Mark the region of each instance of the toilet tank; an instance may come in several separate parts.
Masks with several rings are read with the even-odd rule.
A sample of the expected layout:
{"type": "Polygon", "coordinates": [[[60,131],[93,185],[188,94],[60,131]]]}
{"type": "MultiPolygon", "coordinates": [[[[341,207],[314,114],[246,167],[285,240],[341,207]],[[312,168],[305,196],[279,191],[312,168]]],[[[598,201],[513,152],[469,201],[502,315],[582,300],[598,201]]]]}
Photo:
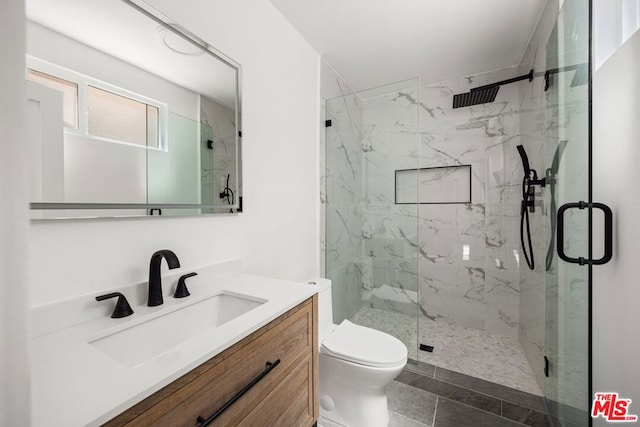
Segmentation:
{"type": "Polygon", "coordinates": [[[308,284],[318,287],[318,324],[319,344],[323,338],[331,329],[333,325],[332,299],[331,290],[332,284],[331,280],[324,278],[314,278],[307,281],[308,284]]]}

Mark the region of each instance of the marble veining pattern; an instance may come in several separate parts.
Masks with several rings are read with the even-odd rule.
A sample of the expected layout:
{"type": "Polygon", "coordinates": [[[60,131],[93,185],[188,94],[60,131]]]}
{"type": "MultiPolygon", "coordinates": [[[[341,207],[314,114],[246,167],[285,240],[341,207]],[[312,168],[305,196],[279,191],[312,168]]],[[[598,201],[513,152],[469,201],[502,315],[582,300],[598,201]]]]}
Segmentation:
{"type": "MultiPolygon", "coordinates": [[[[517,336],[519,318],[518,237],[517,232],[520,178],[515,147],[519,143],[518,94],[517,87],[503,87],[496,103],[455,110],[451,109],[451,95],[475,86],[512,75],[516,70],[508,69],[483,75],[443,82],[418,88],[416,82],[409,82],[401,90],[395,86],[386,94],[384,88],[359,94],[347,94],[326,102],[326,116],[332,120],[332,126],[326,129],[326,176],[322,177],[326,188],[321,194],[327,217],[326,243],[327,274],[342,294],[335,300],[340,306],[336,320],[352,316],[359,306],[357,296],[364,297],[361,304],[401,313],[413,312],[412,303],[417,302],[425,318],[512,336],[517,336]],[[395,205],[395,170],[442,166],[471,165],[472,203],[445,205],[395,205]],[[403,301],[381,297],[389,287],[399,289],[406,295],[403,301]],[[509,280],[508,290],[496,285],[509,280]],[[505,270],[504,274],[498,272],[487,275],[488,270],[505,270]]],[[[436,174],[430,186],[446,179],[447,174],[436,174]]]]}
{"type": "MultiPolygon", "coordinates": [[[[541,194],[542,207],[531,218],[532,234],[543,237],[532,241],[537,265],[534,272],[522,267],[520,273],[520,314],[519,337],[539,384],[551,384],[547,388],[548,398],[586,411],[588,368],[587,349],[586,272],[578,267],[564,263],[559,263],[553,246],[555,230],[551,226],[556,207],[568,201],[582,200],[587,195],[586,143],[588,139],[587,96],[586,86],[570,87],[571,74],[567,80],[556,79],[548,90],[544,91],[544,79],[536,79],[531,83],[520,83],[520,122],[522,142],[528,152],[532,166],[540,171],[550,166],[559,147],[565,143],[556,186],[548,186],[541,194]],[[543,377],[543,358],[546,354],[556,367],[548,380],[543,377]],[[557,205],[553,210],[552,201],[557,205]]],[[[525,53],[521,70],[554,68],[560,62],[583,63],[585,58],[558,58],[554,29],[557,18],[558,1],[550,1],[547,5],[525,53]]],[[[565,249],[577,253],[586,253],[586,221],[578,215],[567,215],[566,220],[571,231],[565,240],[565,249]]],[[[566,39],[562,41],[569,55],[580,55],[581,50],[569,48],[575,41],[566,39]]]]}
{"type": "Polygon", "coordinates": [[[324,119],[332,121],[332,126],[323,128],[325,134],[322,161],[327,163],[321,179],[321,216],[325,218],[325,237],[321,263],[325,270],[325,274],[336,283],[332,291],[334,315],[336,319],[342,319],[352,316],[360,305],[362,286],[365,269],[362,257],[362,175],[360,164],[360,138],[362,131],[362,102],[356,94],[352,94],[342,79],[323,61],[322,74],[323,81],[324,119]]]}
{"type": "MultiPolygon", "coordinates": [[[[229,187],[234,192],[235,200],[242,191],[237,182],[236,165],[237,149],[236,134],[235,111],[206,97],[201,97],[200,122],[201,184],[201,203],[206,204],[221,204],[225,202],[218,197],[226,186],[226,177],[229,176],[229,187]]],[[[214,209],[215,213],[221,209],[214,209]]]]}
{"type": "MultiPolygon", "coordinates": [[[[325,126],[320,126],[319,150],[320,190],[319,196],[320,200],[319,220],[320,224],[319,236],[320,240],[320,275],[326,277],[326,214],[327,192],[326,186],[327,178],[326,165],[327,167],[326,155],[327,145],[326,143],[327,135],[325,126]]],[[[324,123],[328,119],[327,106],[327,101],[333,99],[353,93],[346,82],[333,70],[329,64],[322,60],[320,76],[321,80],[321,92],[320,123],[324,123]]],[[[357,116],[357,110],[356,106],[355,112],[357,116]]]]}
{"type": "MultiPolygon", "coordinates": [[[[326,247],[327,275],[334,283],[334,319],[351,318],[362,324],[376,323],[375,316],[385,320],[379,328],[402,339],[413,353],[417,347],[417,337],[430,322],[446,328],[461,327],[513,339],[519,335],[526,347],[539,348],[540,333],[532,330],[526,342],[521,324],[522,294],[532,290],[523,283],[519,231],[522,167],[515,147],[523,140],[520,122],[521,95],[518,85],[503,86],[495,103],[452,110],[451,96],[475,86],[514,76],[519,71],[514,68],[420,87],[410,84],[401,89],[394,88],[389,94],[380,89],[374,94],[347,94],[326,102],[326,116],[332,119],[332,127],[326,129],[326,174],[322,179],[321,199],[327,214],[326,247]],[[424,204],[395,205],[395,170],[425,168],[471,165],[471,203],[442,205],[424,204]]],[[[532,215],[533,233],[544,233],[541,216],[532,215]]],[[[447,174],[437,174],[429,185],[445,181],[447,174]]]]}
{"type": "Polygon", "coordinates": [[[419,278],[421,311],[429,313],[436,322],[476,329],[510,337],[517,337],[519,321],[519,235],[519,187],[522,177],[515,147],[520,142],[518,104],[519,96],[518,87],[502,86],[495,103],[452,110],[451,95],[466,92],[472,87],[513,76],[518,70],[506,69],[490,73],[442,82],[422,87],[421,91],[419,167],[437,167],[470,164],[472,168],[472,204],[419,205],[419,246],[425,250],[419,260],[419,278]]]}

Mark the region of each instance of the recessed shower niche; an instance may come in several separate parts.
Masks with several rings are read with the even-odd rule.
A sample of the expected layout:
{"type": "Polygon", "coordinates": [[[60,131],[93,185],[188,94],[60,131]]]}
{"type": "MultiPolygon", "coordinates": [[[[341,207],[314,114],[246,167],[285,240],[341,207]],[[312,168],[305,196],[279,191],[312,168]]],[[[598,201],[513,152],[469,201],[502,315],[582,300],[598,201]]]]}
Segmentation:
{"type": "Polygon", "coordinates": [[[395,204],[437,204],[472,203],[472,165],[461,165],[459,166],[447,166],[395,171],[395,204]]]}

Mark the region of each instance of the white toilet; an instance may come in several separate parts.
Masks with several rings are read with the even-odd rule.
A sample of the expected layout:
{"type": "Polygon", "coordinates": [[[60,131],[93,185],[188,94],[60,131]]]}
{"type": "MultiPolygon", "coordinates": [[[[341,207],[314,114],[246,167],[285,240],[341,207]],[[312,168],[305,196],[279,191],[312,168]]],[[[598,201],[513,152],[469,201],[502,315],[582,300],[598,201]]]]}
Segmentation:
{"type": "Polygon", "coordinates": [[[389,420],[385,387],[400,374],[407,362],[407,348],[401,341],[390,335],[373,329],[357,325],[345,320],[339,325],[333,325],[331,286],[331,281],[327,279],[313,279],[319,289],[318,309],[319,313],[319,394],[320,416],[349,427],[387,427],[389,420]]]}

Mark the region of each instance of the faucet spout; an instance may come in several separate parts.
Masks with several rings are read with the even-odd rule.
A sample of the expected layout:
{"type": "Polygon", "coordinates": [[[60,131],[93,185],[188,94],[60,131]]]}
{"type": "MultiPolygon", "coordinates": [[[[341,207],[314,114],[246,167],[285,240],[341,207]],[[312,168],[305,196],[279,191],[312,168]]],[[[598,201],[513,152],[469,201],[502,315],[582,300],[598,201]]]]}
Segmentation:
{"type": "Polygon", "coordinates": [[[169,269],[174,269],[180,267],[179,259],[173,251],[166,249],[155,251],[152,256],[150,262],[148,290],[148,306],[157,306],[163,304],[163,300],[161,280],[161,262],[163,258],[166,259],[169,269]]]}

